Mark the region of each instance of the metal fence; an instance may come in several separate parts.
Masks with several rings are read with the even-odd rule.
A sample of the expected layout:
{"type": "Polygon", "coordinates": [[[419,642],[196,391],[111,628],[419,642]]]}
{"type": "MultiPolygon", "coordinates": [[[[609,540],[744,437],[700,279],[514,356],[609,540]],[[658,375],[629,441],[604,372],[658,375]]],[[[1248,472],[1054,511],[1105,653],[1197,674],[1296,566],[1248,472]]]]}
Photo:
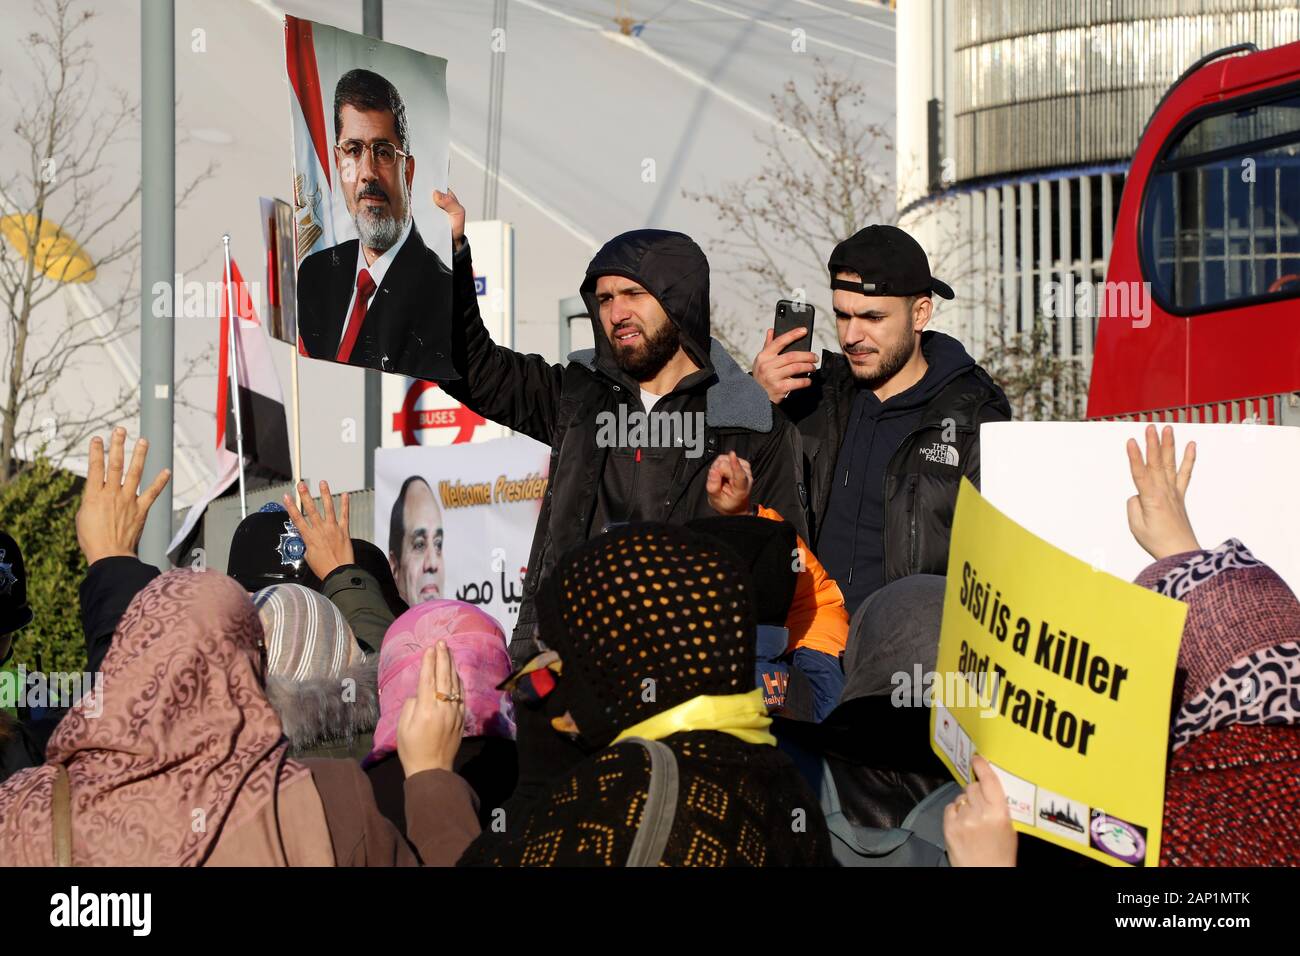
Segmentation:
{"type": "MultiPolygon", "coordinates": [[[[999,328],[1004,341],[1032,329],[1035,314],[1043,311],[1045,283],[1053,282],[1072,290],[1084,283],[1095,284],[1104,280],[1124,178],[1115,166],[1067,171],[974,185],[956,190],[956,213],[949,239],[961,248],[973,250],[975,261],[965,265],[971,278],[944,312],[944,320],[978,360],[997,341],[999,328]]],[[[1045,316],[1052,335],[1052,354],[1077,359],[1085,378],[1090,370],[1098,312],[1086,313],[1070,308],[1062,316],[1045,316]]]]}
{"type": "Polygon", "coordinates": [[[1177,423],[1220,423],[1300,426],[1300,393],[1284,393],[1271,395],[1198,405],[1153,410],[1103,418],[1097,420],[1179,424],[1177,423]]]}

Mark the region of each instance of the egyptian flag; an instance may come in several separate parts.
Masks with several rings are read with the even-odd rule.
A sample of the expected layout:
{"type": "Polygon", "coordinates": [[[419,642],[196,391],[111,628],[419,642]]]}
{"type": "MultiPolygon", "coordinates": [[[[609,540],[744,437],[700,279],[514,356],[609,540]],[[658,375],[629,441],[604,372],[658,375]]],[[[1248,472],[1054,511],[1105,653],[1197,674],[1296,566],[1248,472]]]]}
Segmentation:
{"type": "MultiPolygon", "coordinates": [[[[292,471],[285,407],[267,336],[254,308],[251,292],[232,257],[231,264],[234,306],[238,320],[235,324],[235,352],[246,477],[266,479],[258,484],[291,479],[292,471]]],[[[218,380],[215,410],[216,436],[216,478],[204,496],[193,506],[167,551],[174,563],[186,561],[185,552],[208,505],[236,483],[239,475],[234,407],[230,395],[230,325],[228,285],[223,278],[220,306],[218,380]]]]}
{"type": "Polygon", "coordinates": [[[331,211],[331,187],[332,117],[328,126],[320,83],[311,21],[285,16],[286,66],[292,92],[291,101],[294,153],[294,214],[296,237],[295,262],[300,264],[309,254],[335,245],[331,211]]]}
{"type": "MultiPolygon", "coordinates": [[[[246,473],[274,480],[289,480],[292,472],[284,401],[265,332],[254,309],[250,292],[232,257],[231,268],[234,290],[233,299],[238,318],[234,336],[237,355],[237,375],[246,473]]],[[[223,280],[220,328],[220,354],[218,371],[217,418],[218,465],[222,464],[222,451],[233,456],[237,450],[234,408],[229,395],[230,328],[228,311],[229,297],[223,280]]]]}
{"type": "MultiPolygon", "coordinates": [[[[330,155],[333,141],[327,132],[324,99],[321,91],[311,22],[291,16],[285,16],[286,67],[291,88],[291,112],[293,128],[294,164],[293,216],[295,237],[295,267],[311,254],[336,245],[331,214],[331,196],[330,155]]],[[[299,335],[298,350],[301,355],[308,355],[299,335]]]]}

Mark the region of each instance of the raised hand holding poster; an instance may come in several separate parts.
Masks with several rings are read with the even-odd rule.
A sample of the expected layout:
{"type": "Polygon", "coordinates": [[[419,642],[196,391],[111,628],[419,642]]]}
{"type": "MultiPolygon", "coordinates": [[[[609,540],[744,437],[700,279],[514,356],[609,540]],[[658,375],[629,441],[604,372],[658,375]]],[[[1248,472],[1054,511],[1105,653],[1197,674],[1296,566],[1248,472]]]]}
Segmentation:
{"type": "Polygon", "coordinates": [[[931,742],[938,756],[964,785],[969,782],[971,755],[979,753],[992,763],[1005,790],[1014,828],[1112,865],[1158,865],[1172,688],[1187,605],[1096,569],[1030,534],[987,502],[968,480],[963,479],[954,520],[931,718],[931,742]]]}

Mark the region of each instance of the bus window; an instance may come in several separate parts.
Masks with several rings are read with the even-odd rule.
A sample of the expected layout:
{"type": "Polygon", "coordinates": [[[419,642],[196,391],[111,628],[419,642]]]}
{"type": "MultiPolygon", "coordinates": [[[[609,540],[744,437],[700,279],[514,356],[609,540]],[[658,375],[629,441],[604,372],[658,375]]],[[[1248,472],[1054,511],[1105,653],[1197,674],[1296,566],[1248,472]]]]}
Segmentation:
{"type": "Polygon", "coordinates": [[[1300,94],[1208,116],[1184,131],[1158,162],[1148,185],[1143,212],[1142,268],[1159,305],[1181,315],[1262,300],[1300,295],[1300,94]]]}

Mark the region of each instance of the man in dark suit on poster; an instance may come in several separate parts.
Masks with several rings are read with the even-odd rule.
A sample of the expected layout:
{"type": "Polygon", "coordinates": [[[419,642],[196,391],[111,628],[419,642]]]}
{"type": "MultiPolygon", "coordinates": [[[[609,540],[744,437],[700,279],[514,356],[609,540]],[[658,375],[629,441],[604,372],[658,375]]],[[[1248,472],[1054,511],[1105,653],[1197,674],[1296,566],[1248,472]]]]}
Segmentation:
{"type": "Polygon", "coordinates": [[[405,106],[396,88],[380,74],[357,68],[343,75],[336,87],[334,101],[335,152],[340,184],[359,237],[307,256],[298,269],[299,350],[304,355],[428,379],[457,378],[450,357],[451,270],[422,240],[412,218],[411,200],[415,163],[410,144],[405,106]]]}

